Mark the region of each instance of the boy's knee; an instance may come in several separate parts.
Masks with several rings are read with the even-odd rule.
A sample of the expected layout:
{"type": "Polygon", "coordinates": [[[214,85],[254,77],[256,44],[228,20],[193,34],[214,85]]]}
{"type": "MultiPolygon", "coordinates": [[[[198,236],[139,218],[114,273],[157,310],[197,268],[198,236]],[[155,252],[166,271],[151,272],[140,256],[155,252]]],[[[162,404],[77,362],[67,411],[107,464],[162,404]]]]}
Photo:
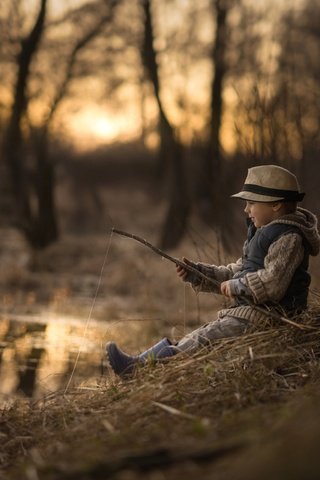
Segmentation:
{"type": "Polygon", "coordinates": [[[247,330],[249,322],[248,320],[230,316],[227,316],[223,318],[218,320],[219,328],[219,329],[223,335],[227,337],[231,336],[235,336],[243,334],[247,330]]]}

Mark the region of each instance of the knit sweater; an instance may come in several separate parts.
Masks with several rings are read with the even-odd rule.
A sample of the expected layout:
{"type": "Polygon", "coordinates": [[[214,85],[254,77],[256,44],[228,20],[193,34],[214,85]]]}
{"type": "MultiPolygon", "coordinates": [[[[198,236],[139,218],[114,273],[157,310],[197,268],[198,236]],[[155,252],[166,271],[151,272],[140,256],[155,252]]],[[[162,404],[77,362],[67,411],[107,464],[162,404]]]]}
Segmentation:
{"type": "MultiPolygon", "coordinates": [[[[264,267],[255,271],[246,273],[241,279],[237,278],[243,269],[243,258],[239,258],[236,262],[223,266],[219,266],[202,263],[194,264],[200,271],[210,278],[220,283],[231,279],[231,289],[234,294],[243,294],[249,297],[250,305],[235,305],[229,308],[218,311],[219,318],[230,316],[246,319],[252,321],[259,322],[267,319],[268,315],[256,309],[254,305],[263,307],[267,310],[273,308],[269,305],[279,303],[285,295],[295,272],[303,260],[306,247],[313,256],[318,255],[320,248],[320,238],[317,228],[317,219],[314,214],[303,208],[297,208],[296,212],[285,215],[269,223],[268,226],[278,223],[292,226],[299,230],[283,234],[271,244],[264,259],[264,267]]],[[[219,287],[208,281],[198,281],[195,277],[192,281],[195,291],[220,293],[219,287]]],[[[244,244],[243,251],[246,252],[248,240],[244,244]]]]}

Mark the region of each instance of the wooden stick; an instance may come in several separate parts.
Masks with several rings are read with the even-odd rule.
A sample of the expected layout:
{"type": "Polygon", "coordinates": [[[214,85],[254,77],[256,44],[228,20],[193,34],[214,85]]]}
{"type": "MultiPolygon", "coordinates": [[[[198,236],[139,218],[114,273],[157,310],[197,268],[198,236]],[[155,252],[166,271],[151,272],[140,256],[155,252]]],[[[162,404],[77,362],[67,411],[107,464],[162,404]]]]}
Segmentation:
{"type": "Polygon", "coordinates": [[[122,236],[130,238],[135,240],[149,248],[154,252],[159,255],[163,258],[165,258],[173,263],[178,266],[179,266],[188,271],[195,274],[199,277],[213,284],[218,287],[220,287],[220,282],[207,276],[201,272],[197,269],[189,265],[175,257],[171,256],[160,249],[156,247],[146,240],[136,235],[129,233],[113,228],[112,227],[112,232],[122,236]]]}

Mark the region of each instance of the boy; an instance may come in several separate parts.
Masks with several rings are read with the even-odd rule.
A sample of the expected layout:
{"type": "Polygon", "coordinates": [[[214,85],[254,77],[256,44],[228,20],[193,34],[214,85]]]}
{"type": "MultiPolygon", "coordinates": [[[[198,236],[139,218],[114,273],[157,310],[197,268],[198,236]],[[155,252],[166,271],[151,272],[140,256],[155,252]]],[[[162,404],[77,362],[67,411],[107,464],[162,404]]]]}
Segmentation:
{"type": "Polygon", "coordinates": [[[182,351],[192,352],[218,339],[243,334],[252,323],[260,323],[268,319],[268,310],[277,310],[289,317],[302,312],[306,308],[310,278],[308,271],[309,255],[318,255],[320,247],[320,239],[317,229],[317,219],[312,213],[297,206],[297,202],[302,201],[305,193],[301,193],[295,175],[281,167],[273,165],[263,165],[249,169],[242,191],[232,196],[244,200],[246,205],[244,210],[248,217],[248,236],[243,248],[243,256],[234,263],[224,266],[218,266],[201,263],[194,263],[184,257],[184,262],[203,273],[207,280],[177,265],[177,273],[182,280],[191,284],[196,291],[219,293],[234,299],[234,306],[219,311],[217,319],[188,334],[174,345],[166,337],[145,352],[136,356],[130,356],[121,351],[114,342],[110,342],[105,346],[109,363],[116,374],[123,376],[133,373],[136,365],[146,363],[148,358],[157,359],[170,357],[182,351]]]}

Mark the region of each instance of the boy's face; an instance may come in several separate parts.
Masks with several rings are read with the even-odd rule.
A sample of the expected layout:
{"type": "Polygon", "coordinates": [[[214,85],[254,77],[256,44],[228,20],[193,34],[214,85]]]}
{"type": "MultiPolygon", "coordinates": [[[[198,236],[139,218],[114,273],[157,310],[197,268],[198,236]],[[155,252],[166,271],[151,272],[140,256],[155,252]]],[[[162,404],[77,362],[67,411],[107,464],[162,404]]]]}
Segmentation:
{"type": "Polygon", "coordinates": [[[258,228],[268,224],[269,223],[279,217],[279,211],[281,208],[281,203],[264,203],[248,201],[246,203],[245,212],[252,221],[257,229],[258,228]]]}

